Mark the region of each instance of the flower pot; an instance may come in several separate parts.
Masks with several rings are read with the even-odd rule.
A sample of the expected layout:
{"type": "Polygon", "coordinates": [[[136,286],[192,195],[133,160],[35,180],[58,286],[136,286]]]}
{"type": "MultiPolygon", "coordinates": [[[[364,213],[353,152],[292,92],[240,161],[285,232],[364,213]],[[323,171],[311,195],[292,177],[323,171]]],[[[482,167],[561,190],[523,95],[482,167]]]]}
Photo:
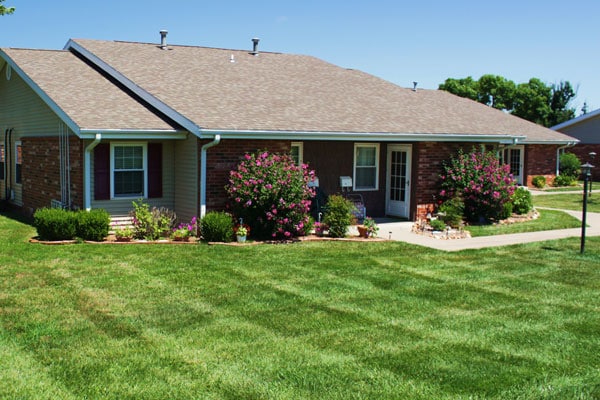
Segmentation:
{"type": "Polygon", "coordinates": [[[246,236],[237,236],[237,242],[240,243],[244,243],[246,240],[246,236]]]}
{"type": "Polygon", "coordinates": [[[367,238],[369,237],[369,233],[367,227],[359,225],[357,227],[359,234],[360,237],[367,238]]]}
{"type": "Polygon", "coordinates": [[[129,242],[133,239],[130,237],[116,237],[116,241],[119,242],[129,242]]]}

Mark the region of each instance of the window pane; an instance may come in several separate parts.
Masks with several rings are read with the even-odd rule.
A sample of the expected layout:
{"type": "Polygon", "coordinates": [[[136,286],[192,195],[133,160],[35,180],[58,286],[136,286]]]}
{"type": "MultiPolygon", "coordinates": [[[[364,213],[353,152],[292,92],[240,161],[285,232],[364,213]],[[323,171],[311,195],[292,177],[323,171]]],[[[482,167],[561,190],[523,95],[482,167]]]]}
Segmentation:
{"type": "Polygon", "coordinates": [[[375,188],[376,184],[376,167],[362,167],[356,169],[356,178],[355,187],[358,189],[366,189],[364,188],[370,189],[375,188]]]}
{"type": "Polygon", "coordinates": [[[140,146],[115,146],[114,151],[114,168],[118,170],[143,169],[143,148],[140,146]]]}
{"type": "Polygon", "coordinates": [[[117,171],[114,174],[114,192],[115,196],[142,196],[144,192],[144,175],[143,171],[127,171],[123,172],[117,171]]]}
{"type": "Polygon", "coordinates": [[[356,152],[357,153],[356,158],[356,166],[375,166],[376,158],[376,147],[357,147],[356,152]]]}
{"type": "Polygon", "coordinates": [[[300,165],[300,150],[299,146],[295,145],[294,144],[291,148],[290,154],[293,160],[295,165],[300,165]]]}

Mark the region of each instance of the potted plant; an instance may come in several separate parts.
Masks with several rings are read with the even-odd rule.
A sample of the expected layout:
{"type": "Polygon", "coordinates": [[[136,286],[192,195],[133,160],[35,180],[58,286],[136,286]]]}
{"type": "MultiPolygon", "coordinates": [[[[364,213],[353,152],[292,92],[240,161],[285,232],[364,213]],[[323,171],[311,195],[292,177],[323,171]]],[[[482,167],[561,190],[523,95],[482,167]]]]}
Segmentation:
{"type": "Polygon", "coordinates": [[[181,223],[171,232],[171,236],[172,240],[177,241],[188,241],[191,237],[195,236],[197,229],[197,218],[193,217],[189,223],[181,223]]]}
{"type": "Polygon", "coordinates": [[[118,242],[127,242],[131,241],[134,235],[134,231],[132,227],[128,226],[126,226],[115,230],[115,237],[118,242]]]}
{"type": "Polygon", "coordinates": [[[242,243],[246,241],[246,238],[249,234],[250,230],[249,226],[248,226],[244,224],[239,224],[241,225],[237,225],[234,229],[237,240],[237,242],[242,243]]]}
{"type": "Polygon", "coordinates": [[[367,238],[376,236],[378,234],[379,228],[374,220],[370,217],[366,217],[363,221],[362,225],[357,226],[357,228],[359,232],[359,236],[362,237],[367,238]]]}

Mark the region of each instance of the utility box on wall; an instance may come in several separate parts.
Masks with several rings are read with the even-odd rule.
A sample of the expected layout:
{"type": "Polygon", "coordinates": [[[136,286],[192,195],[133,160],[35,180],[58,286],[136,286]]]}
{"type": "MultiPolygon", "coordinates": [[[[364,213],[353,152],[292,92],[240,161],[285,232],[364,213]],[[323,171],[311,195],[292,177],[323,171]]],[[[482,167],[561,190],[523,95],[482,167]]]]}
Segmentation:
{"type": "Polygon", "coordinates": [[[340,184],[341,188],[351,188],[352,186],[352,178],[349,176],[340,176],[340,184]]]}

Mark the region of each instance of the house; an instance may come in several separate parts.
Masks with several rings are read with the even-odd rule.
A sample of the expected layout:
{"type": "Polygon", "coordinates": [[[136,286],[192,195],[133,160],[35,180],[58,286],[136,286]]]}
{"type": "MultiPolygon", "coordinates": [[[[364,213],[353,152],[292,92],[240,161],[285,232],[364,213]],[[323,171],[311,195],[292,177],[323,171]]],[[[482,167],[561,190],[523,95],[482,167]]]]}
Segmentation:
{"type": "Polygon", "coordinates": [[[289,152],[316,171],[321,189],[328,194],[343,192],[361,196],[370,216],[397,216],[415,220],[434,206],[441,164],[459,149],[482,145],[499,152],[521,184],[528,184],[534,175],[556,175],[558,153],[578,140],[477,103],[442,91],[403,88],[360,71],[342,68],[310,56],[259,51],[257,38],[249,51],[168,45],[163,30],[160,43],[141,43],[72,39],[62,50],[0,49],[0,145],[2,150],[0,192],[3,200],[31,214],[37,208],[55,205],[77,208],[104,208],[116,217],[130,211],[131,201],[143,196],[150,204],[171,208],[183,219],[224,207],[227,200],[225,190],[228,174],[245,152],[265,149],[274,152],[289,152]],[[348,187],[341,188],[341,177],[347,177],[348,187]]]}
{"type": "Polygon", "coordinates": [[[579,143],[568,151],[576,154],[582,163],[589,162],[594,165],[598,166],[598,161],[594,161],[594,155],[590,156],[590,153],[600,154],[600,109],[598,109],[552,127],[553,130],[558,131],[578,139],[579,143]]]}

